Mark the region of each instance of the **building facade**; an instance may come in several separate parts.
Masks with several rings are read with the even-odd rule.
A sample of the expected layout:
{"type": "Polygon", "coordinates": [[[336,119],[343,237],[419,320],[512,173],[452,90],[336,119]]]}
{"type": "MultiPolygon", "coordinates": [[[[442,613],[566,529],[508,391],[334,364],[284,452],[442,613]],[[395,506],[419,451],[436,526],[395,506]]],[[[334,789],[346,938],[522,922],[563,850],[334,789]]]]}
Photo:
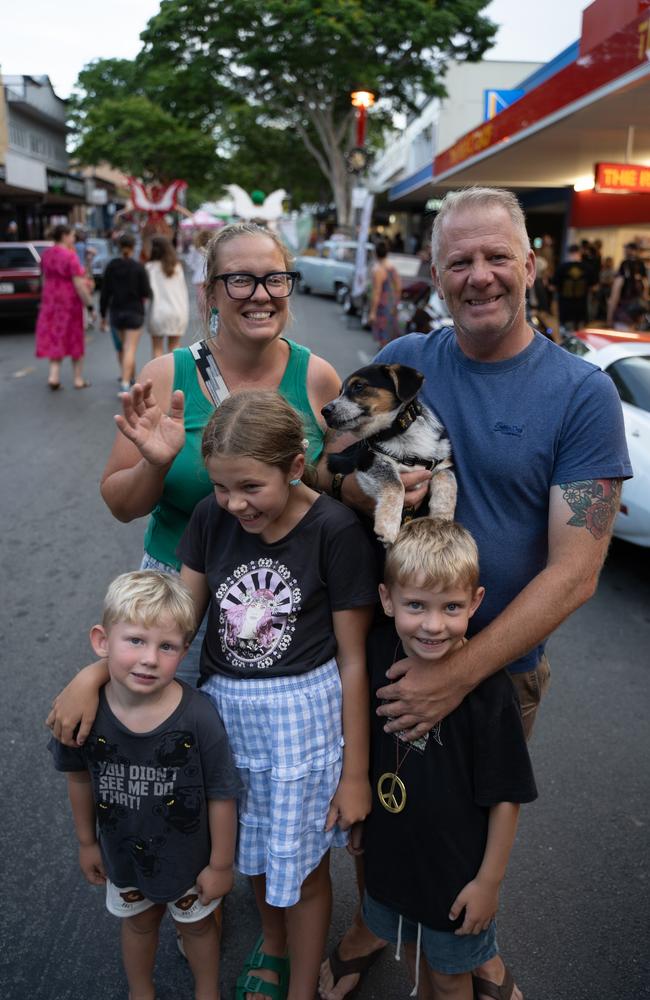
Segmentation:
{"type": "Polygon", "coordinates": [[[19,239],[42,238],[54,222],[73,219],[75,209],[80,210],[86,201],[86,186],[83,178],[70,171],[66,147],[67,125],[66,101],[56,96],[48,76],[3,75],[0,90],[0,240],[5,238],[9,222],[16,221],[19,239]]]}

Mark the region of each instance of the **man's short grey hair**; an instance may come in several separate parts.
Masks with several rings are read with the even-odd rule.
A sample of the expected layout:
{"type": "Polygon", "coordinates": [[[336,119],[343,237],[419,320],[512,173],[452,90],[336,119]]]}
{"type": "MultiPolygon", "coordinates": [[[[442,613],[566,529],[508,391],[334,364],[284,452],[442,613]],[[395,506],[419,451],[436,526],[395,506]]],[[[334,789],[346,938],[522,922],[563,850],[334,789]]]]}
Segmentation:
{"type": "Polygon", "coordinates": [[[445,220],[453,213],[460,210],[475,211],[484,208],[498,207],[504,209],[508,214],[520,237],[523,250],[526,255],[531,249],[524,213],[516,196],[510,191],[499,188],[476,186],[448,192],[445,196],[433,224],[431,239],[431,256],[432,264],[437,267],[439,259],[442,231],[445,220]]]}

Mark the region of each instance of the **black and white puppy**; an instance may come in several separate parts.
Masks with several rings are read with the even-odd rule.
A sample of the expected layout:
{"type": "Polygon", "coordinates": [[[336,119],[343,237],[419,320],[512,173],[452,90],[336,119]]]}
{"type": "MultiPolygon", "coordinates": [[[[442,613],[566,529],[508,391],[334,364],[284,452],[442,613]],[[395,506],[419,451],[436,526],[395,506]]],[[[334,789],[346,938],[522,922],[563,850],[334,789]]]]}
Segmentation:
{"type": "Polygon", "coordinates": [[[328,462],[329,471],[344,473],[356,471],[359,485],[375,501],[374,532],[385,545],[393,544],[401,526],[405,491],[399,473],[417,466],[426,467],[433,472],[429,495],[429,517],[453,520],[456,502],[457,486],[452,464],[450,443],[443,426],[431,410],[416,398],[425,377],[414,368],[398,364],[377,364],[361,368],[345,379],[339,397],[324,406],[321,412],[330,428],[340,432],[351,432],[360,438],[360,444],[339,454],[329,455],[328,462]]]}

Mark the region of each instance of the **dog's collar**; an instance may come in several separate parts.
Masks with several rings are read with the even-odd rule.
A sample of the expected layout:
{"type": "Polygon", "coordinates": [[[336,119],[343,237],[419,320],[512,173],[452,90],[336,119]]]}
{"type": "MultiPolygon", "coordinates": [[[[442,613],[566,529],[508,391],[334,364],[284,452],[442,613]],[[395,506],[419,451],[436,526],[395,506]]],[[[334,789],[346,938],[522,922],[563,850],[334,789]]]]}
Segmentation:
{"type": "Polygon", "coordinates": [[[403,465],[410,466],[420,466],[432,472],[442,460],[434,459],[430,460],[426,460],[414,455],[400,455],[399,458],[382,449],[373,441],[370,446],[370,450],[383,454],[393,459],[403,465]]]}
{"type": "Polygon", "coordinates": [[[367,439],[369,444],[372,446],[377,442],[388,440],[406,431],[422,413],[422,408],[418,400],[414,399],[401,411],[391,425],[387,428],[378,432],[367,439]]]}

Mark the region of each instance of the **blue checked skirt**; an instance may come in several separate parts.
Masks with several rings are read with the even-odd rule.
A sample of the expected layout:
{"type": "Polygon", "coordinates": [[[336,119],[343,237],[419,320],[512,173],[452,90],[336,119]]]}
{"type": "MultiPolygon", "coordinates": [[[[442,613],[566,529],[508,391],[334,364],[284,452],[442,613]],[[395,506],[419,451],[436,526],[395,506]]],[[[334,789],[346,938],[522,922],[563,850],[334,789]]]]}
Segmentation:
{"type": "Polygon", "coordinates": [[[303,675],[258,679],[235,679],[214,674],[201,689],[212,698],[223,721],[244,788],[239,801],[239,829],[236,865],[246,875],[266,874],[266,902],[277,907],[290,907],[299,901],[302,884],[332,846],[345,846],[349,834],[336,828],[326,834],[324,829],[328,809],[340,778],[343,752],[341,680],[335,659],[303,675]]]}

